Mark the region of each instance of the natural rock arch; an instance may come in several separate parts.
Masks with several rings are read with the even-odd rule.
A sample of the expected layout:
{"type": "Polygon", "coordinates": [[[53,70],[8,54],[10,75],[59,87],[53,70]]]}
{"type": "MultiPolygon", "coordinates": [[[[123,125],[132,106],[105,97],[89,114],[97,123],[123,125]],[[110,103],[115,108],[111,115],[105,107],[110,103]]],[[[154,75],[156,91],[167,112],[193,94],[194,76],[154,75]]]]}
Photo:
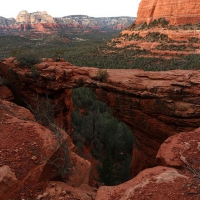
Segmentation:
{"type": "Polygon", "coordinates": [[[42,63],[37,65],[37,69],[40,73],[40,77],[34,78],[31,70],[26,68],[24,69],[19,68],[14,58],[2,60],[0,64],[1,75],[12,82],[19,96],[22,96],[31,102],[34,93],[44,94],[49,94],[54,100],[55,104],[59,103],[60,105],[64,106],[60,111],[59,116],[60,120],[69,123],[69,115],[72,110],[72,104],[70,96],[72,88],[83,86],[87,87],[94,91],[98,99],[106,103],[111,109],[114,116],[128,125],[134,133],[136,138],[136,142],[133,153],[132,168],[132,177],[145,168],[157,165],[156,158],[157,151],[164,140],[173,135],[183,131],[190,131],[199,126],[200,122],[200,72],[196,70],[189,70],[187,71],[181,70],[162,72],[145,72],[141,70],[134,70],[126,69],[126,70],[112,69],[108,70],[109,76],[107,82],[98,82],[97,77],[98,69],[94,68],[72,66],[69,62],[54,62],[50,59],[44,59],[42,63]]]}

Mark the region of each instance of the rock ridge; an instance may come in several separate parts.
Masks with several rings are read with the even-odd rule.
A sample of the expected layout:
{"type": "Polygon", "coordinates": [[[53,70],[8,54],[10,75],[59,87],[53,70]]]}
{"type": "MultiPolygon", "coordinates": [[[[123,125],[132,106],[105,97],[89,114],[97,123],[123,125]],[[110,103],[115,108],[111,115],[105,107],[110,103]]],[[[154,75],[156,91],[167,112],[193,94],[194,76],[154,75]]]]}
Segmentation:
{"type": "MultiPolygon", "coordinates": [[[[187,0],[141,0],[138,11],[136,21],[130,26],[121,32],[120,36],[112,39],[111,44],[118,48],[128,48],[134,51],[143,50],[147,51],[149,57],[160,57],[166,59],[179,56],[193,54],[200,54],[200,0],[193,1],[187,0]]],[[[145,52],[142,56],[146,56],[145,52]]]]}
{"type": "Polygon", "coordinates": [[[90,28],[88,29],[109,30],[122,30],[126,27],[130,25],[135,19],[134,17],[103,17],[99,18],[91,17],[84,15],[74,15],[66,16],[58,18],[55,18],[49,15],[46,11],[29,13],[25,10],[22,10],[15,19],[13,18],[6,19],[8,18],[0,17],[0,32],[7,31],[25,31],[30,30],[34,31],[48,32],[48,29],[53,31],[58,30],[65,30],[69,28],[79,28],[83,29],[90,28]],[[45,29],[47,29],[42,31],[40,27],[42,26],[45,29]]]}

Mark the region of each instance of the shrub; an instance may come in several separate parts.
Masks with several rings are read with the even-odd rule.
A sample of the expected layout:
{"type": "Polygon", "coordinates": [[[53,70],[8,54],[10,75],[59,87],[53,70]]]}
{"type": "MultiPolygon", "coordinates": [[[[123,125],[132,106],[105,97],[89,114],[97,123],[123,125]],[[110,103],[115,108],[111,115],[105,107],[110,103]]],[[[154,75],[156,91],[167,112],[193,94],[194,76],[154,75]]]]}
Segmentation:
{"type": "Polygon", "coordinates": [[[54,118],[55,106],[53,105],[47,95],[46,98],[39,97],[38,95],[37,95],[34,100],[34,107],[30,106],[32,105],[27,104],[28,106],[28,107],[34,115],[37,121],[39,121],[42,125],[47,126],[54,122],[54,118]]]}
{"type": "Polygon", "coordinates": [[[99,69],[97,75],[98,80],[102,82],[107,80],[109,76],[108,72],[106,71],[108,70],[99,69]]]}
{"type": "Polygon", "coordinates": [[[199,39],[195,37],[191,37],[190,39],[189,37],[189,43],[197,43],[199,39]]]}
{"type": "Polygon", "coordinates": [[[33,66],[31,67],[32,77],[36,79],[40,77],[40,73],[35,66],[33,66]]]}
{"type": "Polygon", "coordinates": [[[36,64],[41,62],[41,60],[40,56],[33,51],[27,51],[25,52],[21,52],[16,56],[18,61],[20,64],[20,66],[25,67],[31,67],[36,64]]]}
{"type": "Polygon", "coordinates": [[[52,165],[56,168],[56,173],[55,175],[58,180],[62,181],[66,181],[66,180],[68,176],[71,171],[72,166],[71,164],[68,146],[66,139],[64,137],[65,131],[56,124],[54,119],[55,107],[47,96],[44,98],[40,97],[37,95],[35,99],[35,104],[34,108],[30,105],[28,105],[28,107],[34,115],[37,121],[38,121],[43,125],[50,129],[54,135],[56,140],[56,142],[55,146],[53,146],[54,150],[56,153],[50,158],[45,157],[41,154],[40,156],[47,160],[48,163],[52,165]]]}

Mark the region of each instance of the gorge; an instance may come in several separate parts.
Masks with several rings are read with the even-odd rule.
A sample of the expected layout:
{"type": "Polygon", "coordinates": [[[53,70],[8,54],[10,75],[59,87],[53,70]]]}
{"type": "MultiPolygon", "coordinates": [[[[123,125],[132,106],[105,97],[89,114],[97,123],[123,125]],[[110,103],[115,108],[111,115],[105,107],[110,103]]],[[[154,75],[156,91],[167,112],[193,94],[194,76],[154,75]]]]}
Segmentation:
{"type": "MultiPolygon", "coordinates": [[[[31,70],[27,68],[20,68],[14,57],[0,61],[0,73],[11,85],[18,101],[22,98],[29,102],[33,102],[36,94],[44,96],[48,94],[54,102],[56,107],[60,107],[57,118],[60,122],[65,124],[68,129],[70,125],[70,114],[72,110],[71,92],[72,88],[85,86],[89,88],[96,94],[97,98],[104,102],[111,108],[113,115],[127,124],[133,132],[136,138],[136,143],[134,147],[131,170],[133,177],[144,169],[159,165],[174,167],[180,167],[185,163],[180,160],[183,152],[189,150],[193,152],[193,148],[185,148],[183,144],[190,143],[194,140],[198,142],[198,136],[195,136],[197,140],[192,139],[192,137],[184,142],[178,142],[180,150],[180,155],[171,155],[170,151],[174,152],[173,148],[177,146],[172,143],[172,147],[166,147],[173,149],[166,150],[166,148],[159,150],[161,144],[171,145],[171,140],[163,142],[168,138],[181,132],[185,132],[190,135],[190,132],[199,127],[200,117],[199,95],[200,89],[199,81],[200,72],[193,70],[178,70],[163,72],[145,72],[141,70],[122,70],[112,69],[108,70],[109,76],[108,80],[103,82],[99,81],[97,77],[98,68],[78,67],[64,61],[56,62],[51,59],[43,59],[42,63],[36,65],[37,70],[41,76],[34,77],[31,70]],[[171,156],[176,156],[172,158],[167,158],[171,156]]],[[[96,199],[104,199],[102,192],[96,199]]],[[[162,168],[161,172],[169,169],[162,168]]],[[[193,132],[198,135],[199,130],[193,132]]],[[[102,187],[104,195],[107,195],[102,187]]]]}
{"type": "Polygon", "coordinates": [[[65,106],[58,115],[63,116],[62,120],[66,127],[69,127],[68,116],[70,113],[70,104],[71,100],[67,100],[72,88],[84,86],[91,88],[99,99],[107,104],[112,110],[113,115],[128,125],[133,132],[136,138],[136,143],[133,154],[132,170],[132,176],[134,176],[143,169],[157,165],[155,157],[160,146],[169,136],[186,131],[191,131],[197,127],[200,121],[199,114],[199,84],[198,80],[199,74],[195,71],[184,71],[154,72],[145,72],[141,70],[108,70],[109,78],[107,82],[99,82],[97,79],[97,69],[84,67],[80,68],[65,62],[53,62],[47,59],[42,63],[36,66],[41,76],[35,80],[31,75],[31,70],[18,68],[15,63],[15,59],[9,59],[1,62],[0,66],[1,70],[1,75],[13,84],[17,91],[18,95],[24,98],[29,102],[33,101],[34,94],[38,93],[42,95],[48,94],[55,99],[55,104],[60,104],[65,106]],[[13,80],[10,80],[10,72],[13,80]]]}
{"type": "MultiPolygon", "coordinates": [[[[138,69],[105,69],[108,74],[107,80],[98,78],[99,68],[85,66],[81,67],[72,64],[62,58],[42,58],[42,62],[29,66],[21,66],[16,57],[11,57],[0,60],[0,101],[0,199],[42,199],[47,200],[52,199],[83,200],[155,200],[159,199],[168,200],[192,200],[200,198],[199,186],[200,172],[199,166],[200,160],[200,79],[199,62],[197,69],[185,70],[178,69],[169,71],[146,71],[138,69]],[[100,101],[104,102],[111,110],[113,116],[122,121],[130,128],[136,139],[133,150],[131,169],[131,180],[116,186],[99,185],[92,174],[94,170],[90,161],[77,155],[77,149],[69,136],[71,132],[71,114],[73,110],[72,95],[72,89],[80,87],[85,87],[90,89],[100,101]],[[24,107],[25,103],[32,104],[37,96],[43,97],[48,96],[55,106],[56,110],[56,119],[59,125],[66,127],[66,132],[52,125],[64,142],[57,143],[55,133],[51,130],[38,123],[32,113],[24,107]],[[67,144],[69,151],[68,157],[72,162],[65,167],[72,173],[62,177],[56,174],[63,162],[59,157],[63,151],[63,143],[67,144]]],[[[200,1],[178,0],[142,0],[139,7],[137,21],[122,31],[120,35],[106,44],[120,49],[127,48],[131,51],[136,49],[147,53],[133,56],[135,57],[156,57],[160,56],[167,60],[170,56],[178,58],[191,54],[200,55],[200,1]]],[[[44,12],[45,17],[41,19],[38,13],[34,17],[23,11],[17,19],[22,24],[18,24],[22,31],[32,29],[43,31],[46,25],[51,31],[58,27],[51,24],[56,20],[44,12]],[[40,25],[36,28],[32,20],[37,21],[40,25]]],[[[1,26],[2,30],[11,29],[15,20],[10,19],[9,26],[1,26]]],[[[110,49],[103,54],[109,57],[110,49]]]]}

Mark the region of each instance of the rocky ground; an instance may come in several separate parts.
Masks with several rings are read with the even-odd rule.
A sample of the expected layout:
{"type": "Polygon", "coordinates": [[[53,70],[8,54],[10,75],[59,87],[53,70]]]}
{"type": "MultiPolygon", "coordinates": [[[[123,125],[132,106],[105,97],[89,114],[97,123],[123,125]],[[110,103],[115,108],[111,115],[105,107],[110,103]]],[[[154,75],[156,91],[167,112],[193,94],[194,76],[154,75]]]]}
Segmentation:
{"type": "MultiPolygon", "coordinates": [[[[71,163],[70,172],[65,183],[57,181],[53,182],[55,175],[56,165],[51,163],[55,161],[55,157],[58,153],[60,148],[56,141],[55,135],[50,130],[36,122],[34,117],[30,112],[30,111],[11,102],[2,99],[10,99],[11,91],[7,94],[2,92],[0,95],[1,100],[0,101],[0,199],[5,200],[10,199],[14,200],[29,199],[70,199],[74,200],[79,199],[92,199],[95,193],[95,189],[94,189],[88,185],[90,180],[90,163],[76,155],[73,151],[74,147],[70,139],[66,139],[70,152],[70,159],[71,163]]],[[[9,91],[8,87],[5,91],[9,91]]]]}

